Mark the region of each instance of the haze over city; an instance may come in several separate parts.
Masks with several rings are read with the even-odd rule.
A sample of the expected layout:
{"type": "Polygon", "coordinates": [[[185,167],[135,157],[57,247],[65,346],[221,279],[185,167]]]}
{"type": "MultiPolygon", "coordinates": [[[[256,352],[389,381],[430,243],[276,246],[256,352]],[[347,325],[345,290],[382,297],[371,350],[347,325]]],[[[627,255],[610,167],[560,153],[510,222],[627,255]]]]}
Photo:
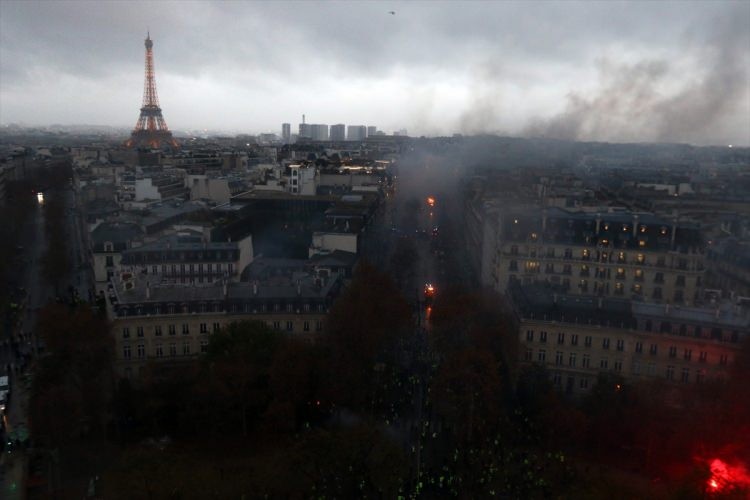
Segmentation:
{"type": "Polygon", "coordinates": [[[280,122],[297,123],[305,112],[310,123],[373,123],[386,132],[404,128],[413,136],[487,133],[615,142],[682,142],[700,145],[750,145],[750,29],[750,4],[743,2],[560,2],[435,3],[429,2],[26,2],[4,1],[0,4],[0,124],[90,124],[133,128],[142,98],[143,42],[148,29],[154,42],[155,66],[163,115],[173,131],[203,129],[253,133],[278,132],[280,122]]]}
{"type": "Polygon", "coordinates": [[[750,498],[750,107],[750,1],[726,1],[228,1],[0,1],[0,500],[269,499],[552,499],[744,500],[750,498]]]}

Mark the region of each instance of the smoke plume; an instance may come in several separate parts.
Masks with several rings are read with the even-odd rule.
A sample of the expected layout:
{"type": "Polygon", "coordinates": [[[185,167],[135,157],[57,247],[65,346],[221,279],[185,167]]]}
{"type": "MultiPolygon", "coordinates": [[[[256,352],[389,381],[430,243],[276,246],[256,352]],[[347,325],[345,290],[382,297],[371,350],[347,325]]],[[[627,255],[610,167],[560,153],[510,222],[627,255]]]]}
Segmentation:
{"type": "Polygon", "coordinates": [[[561,113],[549,119],[535,119],[523,130],[524,135],[576,140],[654,141],[664,142],[715,143],[727,139],[742,143],[750,143],[750,31],[747,26],[746,7],[740,6],[734,13],[717,24],[712,35],[700,47],[696,42],[685,47],[697,55],[700,69],[696,77],[687,77],[666,60],[656,59],[645,60],[632,64],[618,64],[608,59],[598,61],[598,83],[595,91],[587,94],[581,91],[572,91],[568,94],[566,107],[561,113]],[[734,115],[734,121],[725,119],[734,115]]]}

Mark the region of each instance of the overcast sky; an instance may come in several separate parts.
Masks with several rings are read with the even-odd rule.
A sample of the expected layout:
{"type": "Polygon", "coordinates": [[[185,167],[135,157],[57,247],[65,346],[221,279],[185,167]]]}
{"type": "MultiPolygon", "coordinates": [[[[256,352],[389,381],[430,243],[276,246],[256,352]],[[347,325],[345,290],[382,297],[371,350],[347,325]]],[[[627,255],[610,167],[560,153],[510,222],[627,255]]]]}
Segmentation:
{"type": "Polygon", "coordinates": [[[142,99],[145,33],[150,28],[154,51],[157,86],[165,120],[173,130],[204,128],[253,133],[279,130],[281,122],[291,122],[295,131],[304,112],[309,123],[375,125],[387,132],[406,127],[411,136],[482,132],[591,140],[628,141],[674,141],[701,144],[750,144],[750,2],[721,1],[643,2],[357,2],[114,2],[18,1],[0,0],[0,123],[135,125],[142,99]]]}

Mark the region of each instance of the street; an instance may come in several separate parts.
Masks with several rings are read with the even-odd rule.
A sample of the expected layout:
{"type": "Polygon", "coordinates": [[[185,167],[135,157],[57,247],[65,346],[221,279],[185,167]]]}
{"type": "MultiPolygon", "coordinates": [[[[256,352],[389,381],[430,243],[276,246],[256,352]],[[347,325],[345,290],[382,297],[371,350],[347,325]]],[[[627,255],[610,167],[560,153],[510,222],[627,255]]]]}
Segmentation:
{"type": "MultiPolygon", "coordinates": [[[[45,222],[41,196],[28,221],[23,233],[24,263],[21,286],[26,289],[26,298],[20,321],[0,341],[0,373],[9,374],[11,391],[3,421],[6,436],[28,436],[28,399],[31,382],[31,362],[44,346],[37,334],[38,312],[54,298],[54,291],[43,275],[42,262],[46,247],[45,222]]],[[[85,230],[78,206],[77,195],[73,189],[67,188],[58,193],[64,198],[66,232],[71,268],[65,282],[75,289],[81,299],[88,300],[93,280],[84,240],[85,230]]],[[[25,498],[25,482],[28,471],[29,455],[24,447],[12,442],[13,449],[9,452],[6,438],[6,448],[0,460],[0,498],[7,499],[25,498]]],[[[69,301],[71,297],[62,293],[62,299],[69,301]]],[[[68,291],[67,284],[61,290],[68,291]]]]}
{"type": "MultiPolygon", "coordinates": [[[[35,331],[38,310],[48,302],[52,296],[51,288],[44,279],[41,272],[41,261],[45,248],[44,217],[40,206],[36,206],[28,222],[29,227],[25,234],[26,262],[23,285],[27,292],[25,307],[19,324],[2,342],[0,350],[0,364],[2,371],[9,375],[11,391],[3,421],[5,426],[5,436],[11,436],[28,428],[27,406],[28,402],[28,378],[23,376],[22,368],[29,370],[23,360],[34,353],[36,340],[35,331]]],[[[0,460],[0,470],[2,474],[2,498],[12,499],[25,498],[25,482],[28,460],[27,453],[22,449],[14,449],[9,452],[6,438],[6,448],[0,460]]]]}

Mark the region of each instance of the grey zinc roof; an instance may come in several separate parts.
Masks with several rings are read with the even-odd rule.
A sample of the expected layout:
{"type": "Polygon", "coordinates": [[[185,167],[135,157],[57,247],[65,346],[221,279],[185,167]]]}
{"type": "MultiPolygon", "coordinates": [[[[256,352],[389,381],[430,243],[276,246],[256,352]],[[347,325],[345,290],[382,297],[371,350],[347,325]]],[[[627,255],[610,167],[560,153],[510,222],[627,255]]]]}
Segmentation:
{"type": "Polygon", "coordinates": [[[739,328],[750,328],[750,318],[747,316],[734,311],[731,307],[721,307],[717,309],[705,308],[698,308],[674,306],[668,308],[661,304],[634,302],[632,305],[633,311],[636,315],[651,316],[657,316],[665,319],[672,318],[679,321],[694,322],[739,328]]]}
{"type": "Polygon", "coordinates": [[[129,242],[142,236],[143,232],[137,224],[125,222],[105,222],[98,225],[91,233],[90,238],[94,244],[103,244],[104,242],[121,243],[129,242]]]}
{"type": "Polygon", "coordinates": [[[315,255],[309,259],[311,263],[320,266],[353,266],[356,262],[357,258],[357,254],[340,250],[336,250],[328,254],[321,254],[315,255]]]}
{"type": "Polygon", "coordinates": [[[167,203],[149,206],[149,214],[142,217],[143,224],[147,226],[154,223],[180,215],[202,210],[204,207],[197,203],[192,202],[176,203],[167,202],[167,203]]]}
{"type": "Polygon", "coordinates": [[[201,236],[192,231],[188,235],[176,234],[167,235],[155,241],[140,246],[129,251],[131,252],[158,251],[170,249],[173,250],[200,250],[204,249],[215,250],[231,250],[237,248],[237,242],[208,242],[204,244],[201,236]]]}
{"type": "Polygon", "coordinates": [[[219,300],[223,300],[223,288],[221,284],[194,286],[186,284],[162,284],[149,286],[149,296],[147,299],[147,282],[142,280],[137,282],[133,288],[126,290],[119,286],[117,289],[117,296],[119,303],[171,302],[206,301],[219,300]]]}
{"type": "Polygon", "coordinates": [[[524,285],[516,284],[509,289],[509,294],[522,317],[529,319],[534,319],[589,324],[598,324],[632,328],[635,324],[635,318],[631,311],[629,301],[601,298],[589,296],[569,296],[554,293],[552,289],[542,284],[524,285]]]}
{"type": "Polygon", "coordinates": [[[177,303],[197,301],[215,301],[227,299],[241,300],[255,297],[269,299],[286,299],[298,297],[307,298],[318,298],[327,296],[332,289],[338,285],[338,275],[326,280],[325,284],[318,286],[312,276],[308,274],[299,274],[300,293],[297,292],[297,279],[277,280],[271,284],[263,282],[257,284],[257,295],[254,291],[252,282],[231,282],[226,284],[227,295],[224,297],[224,285],[219,282],[208,285],[174,284],[155,284],[151,285],[145,280],[139,279],[134,282],[132,288],[126,290],[121,283],[117,283],[115,292],[117,297],[118,303],[122,305],[155,302],[165,303],[172,302],[177,303]]]}
{"type": "Polygon", "coordinates": [[[262,298],[286,298],[303,297],[310,298],[325,297],[336,283],[338,279],[335,277],[327,280],[325,285],[317,286],[315,281],[312,276],[308,274],[300,275],[299,282],[299,294],[295,278],[284,282],[276,281],[272,284],[260,282],[257,286],[257,294],[254,293],[253,284],[252,282],[233,283],[228,286],[228,299],[243,299],[255,296],[262,298]]]}

